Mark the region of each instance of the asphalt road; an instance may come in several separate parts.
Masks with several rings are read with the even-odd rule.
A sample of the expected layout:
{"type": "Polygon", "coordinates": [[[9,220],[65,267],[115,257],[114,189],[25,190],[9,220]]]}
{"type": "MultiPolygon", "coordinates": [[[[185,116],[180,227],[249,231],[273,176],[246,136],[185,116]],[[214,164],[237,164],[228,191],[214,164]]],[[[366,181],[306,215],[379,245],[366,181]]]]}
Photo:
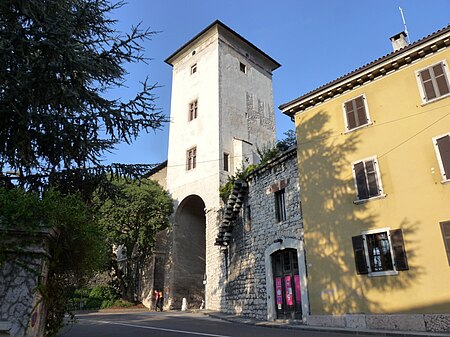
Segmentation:
{"type": "Polygon", "coordinates": [[[77,323],[73,325],[68,325],[60,332],[59,337],[148,337],[178,337],[182,336],[219,337],[274,337],[278,336],[287,337],[330,337],[334,336],[345,337],[354,335],[339,333],[317,332],[263,327],[227,322],[222,320],[211,318],[200,313],[164,312],[135,311],[131,312],[94,313],[77,315],[77,323]]]}

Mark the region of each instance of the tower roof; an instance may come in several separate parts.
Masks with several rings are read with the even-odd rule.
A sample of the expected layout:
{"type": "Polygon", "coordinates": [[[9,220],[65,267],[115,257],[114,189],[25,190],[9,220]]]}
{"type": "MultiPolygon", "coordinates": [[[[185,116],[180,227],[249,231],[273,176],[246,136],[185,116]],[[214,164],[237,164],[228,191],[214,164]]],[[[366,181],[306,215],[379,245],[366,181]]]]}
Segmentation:
{"type": "Polygon", "coordinates": [[[276,69],[281,66],[280,64],[253,44],[220,21],[216,20],[182,46],[164,61],[170,65],[173,65],[174,60],[181,54],[187,50],[195,43],[208,33],[211,29],[223,29],[231,34],[235,37],[241,42],[257,52],[271,64],[271,69],[272,71],[276,69]]]}

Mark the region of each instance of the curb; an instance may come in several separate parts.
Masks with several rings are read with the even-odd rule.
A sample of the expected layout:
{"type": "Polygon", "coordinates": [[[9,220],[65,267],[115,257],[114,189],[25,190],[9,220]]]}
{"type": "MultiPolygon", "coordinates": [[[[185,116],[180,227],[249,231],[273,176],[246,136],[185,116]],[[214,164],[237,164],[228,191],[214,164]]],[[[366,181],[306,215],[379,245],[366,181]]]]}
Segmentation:
{"type": "Polygon", "coordinates": [[[372,329],[358,329],[311,326],[292,324],[281,322],[260,321],[253,319],[244,317],[225,314],[217,312],[203,312],[203,314],[213,318],[219,319],[230,322],[263,327],[293,330],[299,330],[315,332],[330,332],[357,335],[372,335],[396,337],[439,337],[450,336],[449,333],[426,332],[410,331],[380,330],[372,329]]]}

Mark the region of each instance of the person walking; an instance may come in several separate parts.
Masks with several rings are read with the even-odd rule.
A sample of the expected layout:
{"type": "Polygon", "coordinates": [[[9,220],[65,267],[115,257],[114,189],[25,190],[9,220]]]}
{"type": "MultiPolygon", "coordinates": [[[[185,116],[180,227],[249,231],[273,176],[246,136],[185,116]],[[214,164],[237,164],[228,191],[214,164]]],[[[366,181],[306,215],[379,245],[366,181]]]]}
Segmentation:
{"type": "Polygon", "coordinates": [[[157,306],[157,310],[158,308],[161,312],[163,311],[163,307],[164,299],[163,293],[161,290],[158,295],[157,306]]]}
{"type": "Polygon", "coordinates": [[[154,306],[156,312],[158,309],[159,301],[158,303],[159,299],[159,293],[156,289],[154,292],[155,299],[154,306]]]}

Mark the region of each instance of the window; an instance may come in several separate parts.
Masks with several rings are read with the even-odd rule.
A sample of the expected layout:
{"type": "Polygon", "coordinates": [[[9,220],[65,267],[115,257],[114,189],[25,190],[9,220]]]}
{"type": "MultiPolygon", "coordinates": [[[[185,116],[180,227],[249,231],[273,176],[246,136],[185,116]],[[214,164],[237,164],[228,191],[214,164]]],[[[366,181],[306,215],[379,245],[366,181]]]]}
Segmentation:
{"type": "Polygon", "coordinates": [[[419,84],[419,89],[422,96],[422,102],[428,102],[438,98],[450,94],[449,85],[449,75],[447,63],[443,61],[424,69],[420,70],[416,72],[419,84]]]}
{"type": "Polygon", "coordinates": [[[286,190],[282,189],[276,192],[275,193],[275,200],[276,214],[276,218],[277,222],[281,222],[286,220],[286,216],[285,197],[285,191],[286,190]]]}
{"type": "Polygon", "coordinates": [[[445,247],[449,265],[450,267],[450,221],[445,221],[447,222],[442,222],[440,223],[445,247]]]}
{"type": "Polygon", "coordinates": [[[191,66],[191,75],[192,75],[197,72],[197,64],[193,64],[195,65],[191,66]]]}
{"type": "Polygon", "coordinates": [[[245,232],[250,232],[252,227],[251,226],[252,219],[251,214],[251,209],[250,205],[247,205],[244,212],[245,213],[245,217],[244,228],[245,232]]]}
{"type": "Polygon", "coordinates": [[[188,121],[191,121],[197,118],[198,106],[198,100],[195,100],[190,103],[189,104],[189,110],[188,121]]]}
{"type": "Polygon", "coordinates": [[[357,191],[357,199],[356,203],[359,201],[363,201],[371,198],[384,196],[381,182],[380,175],[378,168],[378,163],[376,158],[370,158],[365,160],[353,163],[353,169],[355,184],[357,191]]]}
{"type": "Polygon", "coordinates": [[[224,153],[223,156],[223,170],[225,171],[229,171],[229,155],[228,153],[224,153]]]}
{"type": "Polygon", "coordinates": [[[196,147],[195,147],[188,150],[187,149],[186,156],[186,170],[188,171],[196,168],[196,147]]]}
{"type": "Polygon", "coordinates": [[[364,95],[358,97],[344,103],[343,107],[345,115],[346,126],[347,130],[351,130],[370,124],[370,120],[368,112],[368,108],[366,104],[366,99],[364,95]]]}
{"type": "Polygon", "coordinates": [[[352,240],[357,274],[368,274],[373,276],[382,275],[392,275],[396,274],[400,271],[409,269],[407,260],[402,231],[401,229],[390,230],[388,227],[383,229],[374,230],[363,232],[362,235],[352,237],[352,240]]]}
{"type": "Polygon", "coordinates": [[[246,65],[241,62],[240,63],[240,71],[244,73],[246,73],[246,65]]]}
{"type": "Polygon", "coordinates": [[[433,138],[433,141],[435,148],[436,153],[442,178],[442,182],[450,182],[450,133],[433,138]]]}

